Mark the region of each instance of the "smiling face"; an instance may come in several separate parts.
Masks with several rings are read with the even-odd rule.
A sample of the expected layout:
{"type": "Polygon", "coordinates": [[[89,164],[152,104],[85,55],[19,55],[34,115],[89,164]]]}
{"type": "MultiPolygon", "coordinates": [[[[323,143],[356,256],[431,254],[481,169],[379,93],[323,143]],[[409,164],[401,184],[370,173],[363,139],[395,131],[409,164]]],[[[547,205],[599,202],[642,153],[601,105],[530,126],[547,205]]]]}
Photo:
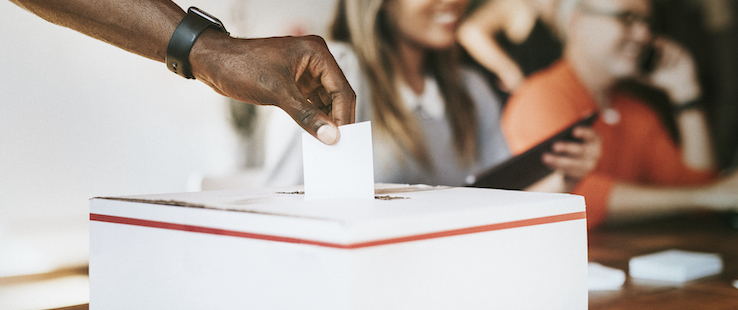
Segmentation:
{"type": "Polygon", "coordinates": [[[444,49],[452,47],[455,43],[455,33],[458,23],[468,4],[468,0],[388,0],[385,4],[385,8],[388,19],[395,32],[397,40],[424,48],[431,49],[444,49]]]}
{"type": "Polygon", "coordinates": [[[650,15],[650,6],[647,0],[584,0],[578,7],[570,24],[568,32],[571,42],[579,51],[578,55],[586,58],[590,65],[596,66],[616,78],[621,78],[631,76],[637,73],[640,56],[652,38],[649,26],[647,21],[650,15]]]}

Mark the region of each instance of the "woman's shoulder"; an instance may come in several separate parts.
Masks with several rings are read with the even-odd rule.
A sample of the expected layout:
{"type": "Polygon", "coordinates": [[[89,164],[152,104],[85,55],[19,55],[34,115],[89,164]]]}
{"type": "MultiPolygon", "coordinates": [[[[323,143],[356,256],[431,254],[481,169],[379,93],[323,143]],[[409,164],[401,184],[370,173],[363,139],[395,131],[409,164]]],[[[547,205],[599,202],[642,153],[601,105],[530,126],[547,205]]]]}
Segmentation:
{"type": "Polygon", "coordinates": [[[484,78],[481,72],[473,67],[465,65],[462,65],[459,70],[464,82],[470,82],[475,83],[484,82],[484,78]]]}
{"type": "Polygon", "coordinates": [[[328,47],[334,58],[341,69],[356,95],[356,121],[369,120],[371,116],[371,93],[368,80],[362,67],[358,55],[350,44],[343,42],[337,42],[333,41],[328,43],[328,47]]]}
{"type": "Polygon", "coordinates": [[[491,86],[482,73],[472,67],[462,66],[460,70],[462,81],[468,92],[477,105],[484,104],[490,104],[499,105],[500,103],[498,98],[492,89],[491,86]]]}
{"type": "Polygon", "coordinates": [[[359,61],[358,56],[354,49],[350,44],[344,42],[330,41],[327,42],[328,48],[331,53],[340,67],[344,70],[347,68],[359,68],[359,61]]]}
{"type": "Polygon", "coordinates": [[[339,41],[327,41],[326,43],[329,49],[334,55],[339,54],[344,54],[348,53],[355,54],[353,47],[348,43],[339,41]]]}

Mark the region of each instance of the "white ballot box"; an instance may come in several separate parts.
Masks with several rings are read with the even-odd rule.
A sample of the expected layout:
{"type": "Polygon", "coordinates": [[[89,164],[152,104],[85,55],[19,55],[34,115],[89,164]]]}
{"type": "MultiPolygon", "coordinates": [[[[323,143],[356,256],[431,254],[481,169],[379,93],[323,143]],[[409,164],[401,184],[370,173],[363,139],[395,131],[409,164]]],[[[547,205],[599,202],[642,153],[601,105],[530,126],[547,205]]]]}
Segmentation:
{"type": "Polygon", "coordinates": [[[378,185],[374,200],[305,200],[299,188],[204,192],[101,198],[92,199],[90,206],[90,263],[91,309],[384,309],[588,309],[586,206],[582,196],[468,188],[389,185],[378,185]]]}

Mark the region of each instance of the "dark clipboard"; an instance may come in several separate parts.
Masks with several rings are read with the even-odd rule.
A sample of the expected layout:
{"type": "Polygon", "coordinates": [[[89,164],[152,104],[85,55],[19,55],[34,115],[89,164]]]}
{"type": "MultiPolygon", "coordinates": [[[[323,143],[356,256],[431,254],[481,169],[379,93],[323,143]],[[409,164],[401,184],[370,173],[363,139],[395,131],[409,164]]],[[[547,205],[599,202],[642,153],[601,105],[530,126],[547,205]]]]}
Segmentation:
{"type": "Polygon", "coordinates": [[[544,153],[551,151],[553,144],[557,141],[582,141],[572,135],[573,129],[579,126],[591,126],[594,121],[597,117],[597,113],[593,113],[566,128],[525,152],[509,159],[495,166],[476,175],[470,176],[467,180],[467,187],[492,188],[514,190],[522,190],[533,184],[553,172],[551,168],[541,161],[544,153]]]}

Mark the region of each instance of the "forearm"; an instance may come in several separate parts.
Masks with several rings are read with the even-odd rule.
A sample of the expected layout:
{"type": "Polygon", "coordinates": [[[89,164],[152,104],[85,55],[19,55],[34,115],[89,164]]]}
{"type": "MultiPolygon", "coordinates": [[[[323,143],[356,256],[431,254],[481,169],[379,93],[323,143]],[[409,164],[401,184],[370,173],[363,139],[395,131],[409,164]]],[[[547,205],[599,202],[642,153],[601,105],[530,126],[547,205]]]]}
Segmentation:
{"type": "Polygon", "coordinates": [[[696,109],[691,109],[679,113],[676,117],[676,121],[681,139],[681,146],[682,156],[685,164],[689,167],[696,170],[708,170],[716,168],[714,150],[706,116],[703,111],[696,109]]]}
{"type": "Polygon", "coordinates": [[[476,61],[486,68],[500,77],[504,83],[517,82],[522,79],[523,75],[518,65],[499,45],[493,38],[494,34],[505,30],[505,25],[509,23],[510,14],[516,11],[517,0],[510,1],[502,0],[489,0],[469,16],[459,27],[457,31],[458,41],[476,61]]]}
{"type": "Polygon", "coordinates": [[[100,1],[78,0],[10,0],[14,3],[50,22],[66,27],[148,58],[163,62],[165,57],[167,45],[174,30],[185,14],[181,8],[169,0],[126,1],[120,0],[106,0],[100,1]]]}
{"type": "Polygon", "coordinates": [[[611,191],[608,207],[608,217],[613,221],[649,218],[684,212],[695,208],[700,205],[700,196],[705,189],[699,188],[685,188],[667,187],[661,188],[630,184],[619,183],[614,185],[611,191]]]}
{"type": "Polygon", "coordinates": [[[559,193],[568,193],[573,191],[575,184],[567,181],[564,174],[559,172],[553,172],[535,183],[524,189],[526,191],[536,192],[559,193]]]}
{"type": "Polygon", "coordinates": [[[663,38],[657,38],[653,44],[660,53],[659,61],[656,69],[648,78],[652,85],[665,91],[675,109],[682,110],[676,114],[676,123],[681,139],[681,147],[683,162],[689,167],[696,170],[708,170],[716,167],[707,121],[703,111],[690,107],[690,104],[700,99],[702,92],[700,84],[697,78],[697,73],[694,61],[688,51],[673,41],[663,38]]]}
{"type": "MultiPolygon", "coordinates": [[[[285,111],[308,132],[326,144],[336,143],[340,137],[338,126],[354,122],[355,95],[329,51],[324,40],[316,36],[245,40],[232,38],[226,34],[212,29],[205,29],[188,52],[193,76],[221,94],[246,103],[262,105],[276,105],[285,111]]],[[[148,58],[164,62],[170,38],[186,14],[180,7],[168,0],[10,0],[49,21],[75,30],[148,58]]]]}
{"type": "Polygon", "coordinates": [[[490,71],[503,76],[510,72],[521,72],[519,67],[493,39],[491,34],[480,29],[471,24],[465,24],[460,27],[458,31],[459,42],[474,59],[490,71]]]}

